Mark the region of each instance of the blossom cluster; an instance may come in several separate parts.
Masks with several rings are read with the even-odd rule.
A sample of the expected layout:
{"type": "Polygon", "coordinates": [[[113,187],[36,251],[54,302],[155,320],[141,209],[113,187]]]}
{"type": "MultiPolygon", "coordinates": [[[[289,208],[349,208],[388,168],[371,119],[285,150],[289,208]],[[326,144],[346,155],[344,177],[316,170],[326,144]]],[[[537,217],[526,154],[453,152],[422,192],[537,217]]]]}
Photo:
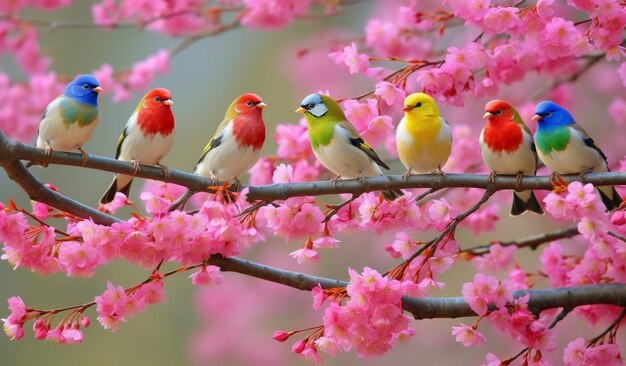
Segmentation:
{"type": "MultiPolygon", "coordinates": [[[[326,299],[333,299],[324,311],[323,326],[315,335],[296,342],[292,347],[292,351],[308,359],[320,362],[318,351],[334,356],[340,351],[348,351],[354,348],[359,356],[364,357],[383,354],[394,347],[393,343],[401,341],[413,335],[415,331],[409,326],[410,318],[403,313],[401,299],[406,293],[402,282],[384,277],[373,269],[366,267],[361,274],[349,268],[350,282],[346,288],[345,295],[328,297],[328,293],[333,290],[322,290],[320,286],[313,289],[314,307],[319,308],[326,299]],[[342,303],[344,297],[346,301],[342,303]]],[[[274,338],[280,341],[284,341],[289,337],[289,333],[279,332],[274,338]]]]}

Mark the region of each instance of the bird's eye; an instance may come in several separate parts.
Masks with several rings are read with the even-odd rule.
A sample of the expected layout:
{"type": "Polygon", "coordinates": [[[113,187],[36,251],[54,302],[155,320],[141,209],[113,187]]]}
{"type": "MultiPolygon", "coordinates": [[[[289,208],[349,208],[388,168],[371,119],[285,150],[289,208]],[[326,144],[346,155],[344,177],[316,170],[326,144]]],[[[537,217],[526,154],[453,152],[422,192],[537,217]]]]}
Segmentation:
{"type": "Polygon", "coordinates": [[[251,106],[254,104],[251,100],[247,100],[249,101],[246,101],[246,106],[250,107],[251,106]]]}
{"type": "Polygon", "coordinates": [[[551,112],[547,111],[549,112],[545,112],[545,116],[548,117],[552,116],[551,115],[551,112]]]}
{"type": "Polygon", "coordinates": [[[419,102],[417,103],[416,103],[415,107],[418,108],[422,106],[422,104],[423,103],[419,102]]]}
{"type": "Polygon", "coordinates": [[[501,115],[502,114],[502,110],[499,109],[495,111],[495,115],[501,115]]]}
{"type": "Polygon", "coordinates": [[[306,108],[307,109],[313,109],[315,106],[315,104],[311,103],[307,105],[306,108]]]}
{"type": "Polygon", "coordinates": [[[86,90],[88,90],[90,88],[89,84],[86,83],[82,85],[82,88],[86,90]]]}
{"type": "Polygon", "coordinates": [[[154,101],[159,102],[161,101],[161,98],[159,96],[155,96],[154,99],[154,101]]]}

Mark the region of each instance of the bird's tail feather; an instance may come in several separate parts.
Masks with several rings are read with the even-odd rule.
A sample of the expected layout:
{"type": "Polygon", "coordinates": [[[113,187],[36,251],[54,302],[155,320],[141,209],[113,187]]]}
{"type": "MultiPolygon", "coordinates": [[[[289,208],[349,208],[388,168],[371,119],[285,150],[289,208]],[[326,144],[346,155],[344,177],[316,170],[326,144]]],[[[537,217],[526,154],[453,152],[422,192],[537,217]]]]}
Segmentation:
{"type": "Polygon", "coordinates": [[[100,204],[105,204],[109,203],[113,200],[115,196],[118,191],[125,194],[128,198],[132,182],[132,178],[124,187],[117,189],[118,182],[118,178],[116,176],[109,187],[100,200],[100,204]]]}
{"type": "Polygon", "coordinates": [[[517,192],[513,191],[513,202],[510,214],[513,216],[517,216],[527,211],[530,211],[539,214],[543,214],[544,212],[535,195],[533,191],[527,191],[517,192]],[[521,197],[527,195],[529,197],[521,197]]]}
{"type": "Polygon", "coordinates": [[[384,199],[390,201],[392,201],[404,195],[404,193],[399,189],[394,189],[396,190],[381,191],[381,193],[384,199]]]}
{"type": "Polygon", "coordinates": [[[608,211],[610,211],[620,206],[622,202],[622,199],[618,193],[613,186],[598,186],[598,191],[602,200],[608,211]]]}

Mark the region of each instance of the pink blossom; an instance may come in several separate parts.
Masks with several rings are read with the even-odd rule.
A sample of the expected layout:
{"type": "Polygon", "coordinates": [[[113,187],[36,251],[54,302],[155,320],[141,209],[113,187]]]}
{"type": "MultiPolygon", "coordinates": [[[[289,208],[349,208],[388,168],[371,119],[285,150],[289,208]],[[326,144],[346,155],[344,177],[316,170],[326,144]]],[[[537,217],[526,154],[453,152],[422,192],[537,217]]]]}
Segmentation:
{"type": "Polygon", "coordinates": [[[565,365],[570,366],[582,366],[587,365],[586,358],[587,348],[584,340],[581,336],[573,341],[569,342],[563,353],[563,360],[565,365]]]}
{"type": "Polygon", "coordinates": [[[328,55],[336,64],[346,66],[351,74],[355,74],[362,73],[366,72],[369,66],[369,59],[367,55],[357,53],[357,49],[356,45],[353,41],[350,46],[345,46],[342,51],[333,52],[328,55]]]}
{"type": "Polygon", "coordinates": [[[8,307],[11,312],[9,316],[6,318],[1,319],[3,323],[4,330],[8,337],[12,340],[17,340],[21,339],[24,335],[23,326],[28,310],[20,296],[14,296],[7,299],[8,307]]]}
{"type": "Polygon", "coordinates": [[[452,218],[450,213],[451,207],[447,200],[443,198],[439,200],[434,200],[428,209],[428,212],[431,220],[435,226],[436,229],[440,231],[442,230],[451,222],[452,218]]]}
{"type": "Polygon", "coordinates": [[[474,346],[478,346],[482,344],[485,339],[483,335],[476,329],[470,326],[460,323],[460,325],[452,327],[452,335],[456,336],[456,341],[462,343],[464,347],[474,346]]]}
{"type": "Polygon", "coordinates": [[[58,248],[58,256],[60,264],[64,269],[68,276],[89,277],[93,275],[95,268],[105,263],[104,259],[100,254],[97,248],[91,245],[74,241],[63,241],[58,248]]]}
{"type": "Polygon", "coordinates": [[[313,241],[313,248],[319,249],[324,248],[337,248],[340,241],[330,236],[323,236],[314,240],[313,241]]]}
{"type": "Polygon", "coordinates": [[[386,81],[381,81],[376,83],[375,88],[375,95],[380,96],[384,100],[387,105],[392,105],[396,104],[403,103],[404,99],[406,95],[405,91],[394,84],[390,83],[386,81]]]}
{"type": "Polygon", "coordinates": [[[514,255],[517,251],[517,247],[513,245],[503,246],[498,243],[496,243],[489,246],[489,253],[472,258],[472,263],[478,268],[482,270],[498,271],[507,268],[512,264],[514,255]]]}
{"type": "Polygon", "coordinates": [[[545,209],[552,217],[557,218],[567,218],[571,217],[572,213],[570,206],[566,200],[560,195],[551,191],[543,200],[545,209]]]}
{"type": "Polygon", "coordinates": [[[197,286],[199,285],[203,285],[207,286],[221,283],[223,277],[220,273],[220,268],[216,266],[210,265],[203,265],[202,268],[188,277],[191,278],[193,285],[197,286]]]}
{"type": "MultiPolygon", "coordinates": [[[[615,97],[611,102],[608,107],[608,112],[614,123],[618,126],[622,126],[626,125],[626,100],[621,97],[615,97]]],[[[622,64],[626,66],[626,62],[622,64]]],[[[626,73],[626,67],[624,67],[625,71],[626,73]]],[[[626,77],[623,79],[626,80],[626,77]]]]}
{"type": "Polygon", "coordinates": [[[116,331],[119,321],[125,321],[124,317],[129,299],[124,290],[121,286],[115,286],[109,282],[107,284],[107,289],[102,295],[96,296],[95,300],[96,304],[96,309],[98,313],[98,320],[105,329],[110,329],[116,331]]]}
{"type": "Polygon", "coordinates": [[[161,49],[154,54],[149,56],[145,59],[137,62],[133,65],[128,76],[126,76],[125,81],[130,88],[135,90],[147,88],[154,79],[155,75],[166,73],[169,69],[170,64],[169,61],[170,56],[169,51],[165,49],[161,49]]]}
{"type": "Polygon", "coordinates": [[[171,204],[170,201],[160,196],[155,195],[151,192],[142,192],[140,195],[140,199],[144,202],[147,212],[153,214],[159,214],[167,212],[168,209],[171,204]]]}
{"type": "Polygon", "coordinates": [[[280,164],[274,171],[273,177],[272,179],[273,183],[288,183],[292,181],[293,177],[293,166],[284,164],[280,164]]]}
{"type": "Polygon", "coordinates": [[[319,253],[316,251],[312,249],[306,248],[302,248],[295,251],[294,251],[289,254],[290,256],[296,259],[298,264],[302,264],[312,262],[317,262],[319,259],[319,253]]]}
{"type": "Polygon", "coordinates": [[[596,345],[588,348],[586,352],[586,360],[588,365],[606,365],[615,366],[622,365],[623,361],[620,354],[620,350],[617,344],[611,343],[606,343],[604,344],[596,345]]]}
{"type": "Polygon", "coordinates": [[[35,334],[35,339],[42,340],[47,338],[48,333],[50,330],[50,324],[43,319],[39,318],[33,322],[33,330],[35,334]]]}
{"type": "Polygon", "coordinates": [[[273,161],[265,157],[261,157],[250,170],[250,184],[257,185],[264,185],[272,183],[273,179],[273,174],[274,168],[273,161]]]}
{"type": "Polygon", "coordinates": [[[83,339],[83,334],[81,330],[77,326],[69,326],[65,327],[61,332],[61,336],[60,343],[65,344],[75,344],[82,343],[83,339]]]}
{"type": "Polygon", "coordinates": [[[284,27],[297,17],[307,13],[312,0],[243,0],[246,9],[241,20],[241,24],[246,27],[252,29],[279,29],[284,27]]]}

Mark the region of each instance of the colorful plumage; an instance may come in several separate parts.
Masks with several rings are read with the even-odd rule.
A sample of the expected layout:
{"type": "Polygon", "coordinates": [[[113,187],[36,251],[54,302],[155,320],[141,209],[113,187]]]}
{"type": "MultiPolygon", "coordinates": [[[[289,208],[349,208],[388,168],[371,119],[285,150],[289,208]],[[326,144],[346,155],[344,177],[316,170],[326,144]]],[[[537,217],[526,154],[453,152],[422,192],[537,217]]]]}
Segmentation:
{"type": "MultiPolygon", "coordinates": [[[[139,169],[139,164],[161,166],[166,175],[166,169],[159,163],[170,150],[173,144],[174,138],[175,122],[171,107],[173,103],[171,93],[165,88],[155,88],[148,92],[141,100],[128,120],[124,129],[118,140],[115,158],[121,161],[134,162],[136,173],[139,169]]],[[[117,191],[122,192],[128,197],[133,177],[128,175],[116,174],[111,184],[99,202],[105,204],[111,202],[114,198],[117,191]]]]}
{"type": "Polygon", "coordinates": [[[442,168],[449,158],[452,144],[452,134],[450,126],[444,118],[440,116],[439,108],[433,98],[424,93],[413,93],[405,98],[403,110],[406,114],[399,124],[396,131],[396,141],[399,158],[407,170],[402,176],[406,179],[412,172],[419,173],[442,172],[442,168]]]}
{"type": "MultiPolygon", "coordinates": [[[[533,120],[538,121],[538,127],[535,133],[534,137],[539,157],[546,166],[558,174],[571,174],[578,173],[582,176],[588,172],[608,172],[607,158],[589,135],[575,121],[569,112],[562,107],[550,101],[543,101],[536,106],[533,120]]],[[[622,200],[613,186],[600,186],[598,189],[601,199],[608,210],[612,210],[621,204],[622,200]]]]}
{"type": "Polygon", "coordinates": [[[237,176],[251,168],[259,158],[260,152],[265,140],[265,126],[262,116],[262,110],[267,106],[257,94],[248,93],[240,96],[233,101],[226,112],[223,120],[218,127],[214,135],[205,148],[195,168],[194,174],[210,178],[218,181],[227,182],[232,179],[238,182],[237,176]]]}
{"type": "MultiPolygon", "coordinates": [[[[517,175],[519,181],[523,175],[535,175],[538,161],[535,145],[530,131],[514,108],[506,102],[501,100],[492,100],[485,105],[485,113],[483,117],[487,120],[479,139],[483,160],[493,174],[517,175]]],[[[543,210],[532,190],[513,192],[513,202],[510,213],[513,217],[528,211],[543,215],[543,210]]],[[[494,179],[492,174],[489,179],[494,179]]]]}
{"type": "Polygon", "coordinates": [[[81,148],[91,136],[99,120],[97,97],[102,90],[97,79],[91,75],[85,74],[77,77],[66,86],[63,93],[48,104],[39,126],[36,146],[46,150],[47,156],[53,150],[72,152],[78,150],[83,156],[83,161],[87,161],[87,155],[81,148]]]}
{"type": "MultiPolygon", "coordinates": [[[[328,169],[337,175],[337,178],[359,178],[383,175],[381,168],[390,169],[376,153],[359,135],[356,129],[347,119],[339,104],[329,96],[318,94],[310,94],[302,101],[301,105],[295,112],[304,113],[307,122],[310,141],[313,151],[318,160],[328,169]]],[[[382,192],[384,199],[393,200],[403,194],[401,190],[392,190],[382,192]]]]}

